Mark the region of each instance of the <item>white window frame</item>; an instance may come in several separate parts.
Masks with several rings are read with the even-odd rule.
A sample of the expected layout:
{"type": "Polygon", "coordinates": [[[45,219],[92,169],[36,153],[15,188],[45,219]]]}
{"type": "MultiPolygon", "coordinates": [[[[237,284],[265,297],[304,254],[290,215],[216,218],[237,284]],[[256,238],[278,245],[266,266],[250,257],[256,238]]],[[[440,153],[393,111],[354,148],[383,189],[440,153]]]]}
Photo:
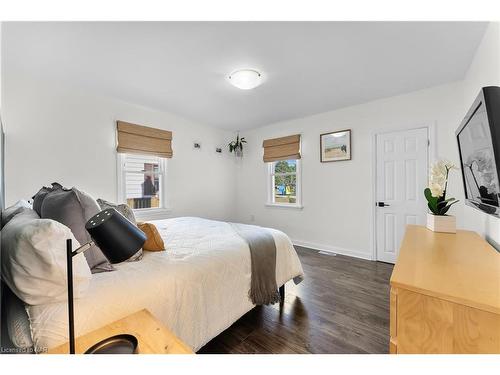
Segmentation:
{"type": "MultiPolygon", "coordinates": [[[[160,218],[164,213],[172,211],[167,200],[168,195],[167,192],[167,159],[159,157],[159,171],[161,180],[160,181],[160,207],[151,208],[133,209],[136,219],[154,219],[156,215],[160,218]]],[[[127,153],[117,153],[117,196],[120,203],[126,204],[126,190],[125,186],[126,180],[126,174],[125,165],[127,153]]]]}
{"type": "Polygon", "coordinates": [[[303,208],[302,201],[302,178],[301,169],[302,171],[301,163],[302,165],[301,159],[289,159],[292,160],[296,160],[296,170],[295,174],[296,178],[296,203],[278,203],[274,201],[274,166],[276,162],[267,162],[267,199],[266,206],[275,207],[301,209],[303,208]]]}

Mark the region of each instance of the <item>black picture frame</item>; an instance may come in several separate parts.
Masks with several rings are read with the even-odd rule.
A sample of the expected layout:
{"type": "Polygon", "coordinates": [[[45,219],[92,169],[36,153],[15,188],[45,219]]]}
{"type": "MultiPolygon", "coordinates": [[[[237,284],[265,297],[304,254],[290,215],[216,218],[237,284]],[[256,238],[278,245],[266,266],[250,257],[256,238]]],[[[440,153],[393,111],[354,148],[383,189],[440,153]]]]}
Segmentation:
{"type": "Polygon", "coordinates": [[[320,160],[322,163],[342,161],[352,160],[352,154],[351,129],[346,129],[320,134],[320,160]],[[343,136],[342,133],[346,133],[347,139],[345,143],[339,147],[337,147],[330,149],[331,153],[335,152],[335,154],[342,153],[338,156],[327,157],[326,152],[324,148],[327,142],[325,137],[331,136],[336,137],[335,134],[339,134],[339,138],[343,136]],[[341,154],[345,152],[345,156],[341,154]],[[340,151],[338,150],[340,147],[340,151]]]}

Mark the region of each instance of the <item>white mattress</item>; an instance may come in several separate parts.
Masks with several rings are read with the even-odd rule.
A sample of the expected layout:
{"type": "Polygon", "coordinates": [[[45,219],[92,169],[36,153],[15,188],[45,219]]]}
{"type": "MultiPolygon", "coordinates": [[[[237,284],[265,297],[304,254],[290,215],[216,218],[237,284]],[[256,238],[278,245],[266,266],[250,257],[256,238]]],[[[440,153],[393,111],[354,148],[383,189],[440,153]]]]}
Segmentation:
{"type": "MultiPolygon", "coordinates": [[[[117,266],[118,271],[93,274],[90,287],[85,297],[75,300],[75,335],[79,336],[144,308],[150,311],[188,345],[196,351],[228,327],[253,307],[248,295],[251,272],[249,247],[229,223],[190,217],[154,221],[165,243],[167,251],[157,252],[145,252],[143,259],[137,262],[126,262],[117,266]]],[[[67,327],[67,303],[55,303],[27,307],[34,345],[37,351],[52,348],[68,340],[67,327]]],[[[276,279],[278,286],[293,278],[303,276],[302,266],[290,239],[282,232],[270,229],[276,243],[277,253],[276,279]]]]}

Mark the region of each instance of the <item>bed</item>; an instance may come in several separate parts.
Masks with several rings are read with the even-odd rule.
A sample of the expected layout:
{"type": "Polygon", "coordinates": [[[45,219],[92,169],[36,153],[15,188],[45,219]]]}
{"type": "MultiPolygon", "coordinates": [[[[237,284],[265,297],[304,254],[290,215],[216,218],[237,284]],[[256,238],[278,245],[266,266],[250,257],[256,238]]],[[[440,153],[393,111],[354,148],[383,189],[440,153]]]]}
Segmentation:
{"type": "MultiPolygon", "coordinates": [[[[234,224],[192,217],[186,217],[154,221],[165,243],[166,251],[158,252],[145,252],[143,259],[137,262],[125,262],[117,266],[117,271],[94,274],[86,297],[75,300],[75,331],[77,336],[86,333],[141,309],[146,308],[195,351],[226,329],[254,306],[248,298],[251,274],[250,254],[247,243],[237,234],[234,224]]],[[[67,341],[67,303],[53,303],[27,307],[35,351],[40,352],[67,341]]],[[[297,283],[303,279],[302,265],[290,240],[282,231],[269,229],[276,243],[276,282],[279,287],[292,279],[297,283]]]]}

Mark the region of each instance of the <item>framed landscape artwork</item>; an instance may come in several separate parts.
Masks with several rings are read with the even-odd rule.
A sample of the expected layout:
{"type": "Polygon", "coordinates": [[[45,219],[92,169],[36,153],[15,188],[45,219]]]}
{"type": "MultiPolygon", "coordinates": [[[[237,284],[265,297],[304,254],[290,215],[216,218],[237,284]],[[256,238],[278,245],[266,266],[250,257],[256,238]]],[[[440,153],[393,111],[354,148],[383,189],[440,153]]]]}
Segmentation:
{"type": "Polygon", "coordinates": [[[320,158],[321,162],[331,162],[336,161],[351,160],[351,131],[350,129],[344,130],[327,133],[320,135],[320,158]]]}

